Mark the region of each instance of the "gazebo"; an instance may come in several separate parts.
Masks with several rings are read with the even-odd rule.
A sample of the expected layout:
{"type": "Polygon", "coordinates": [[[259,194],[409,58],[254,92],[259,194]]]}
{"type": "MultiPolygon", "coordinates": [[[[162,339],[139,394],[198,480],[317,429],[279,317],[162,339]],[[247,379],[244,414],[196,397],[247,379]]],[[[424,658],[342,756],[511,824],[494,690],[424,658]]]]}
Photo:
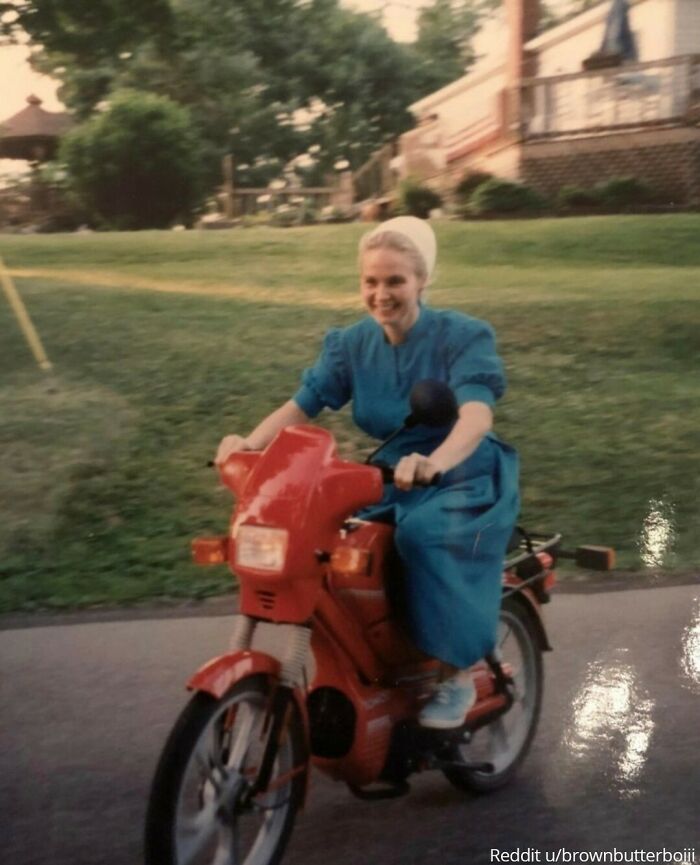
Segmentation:
{"type": "Polygon", "coordinates": [[[63,112],[49,112],[41,108],[42,100],[32,94],[27,99],[28,106],[9,118],[0,122],[0,158],[25,160],[36,163],[51,159],[55,154],[60,137],[68,131],[74,123],[70,114],[63,112]]]}

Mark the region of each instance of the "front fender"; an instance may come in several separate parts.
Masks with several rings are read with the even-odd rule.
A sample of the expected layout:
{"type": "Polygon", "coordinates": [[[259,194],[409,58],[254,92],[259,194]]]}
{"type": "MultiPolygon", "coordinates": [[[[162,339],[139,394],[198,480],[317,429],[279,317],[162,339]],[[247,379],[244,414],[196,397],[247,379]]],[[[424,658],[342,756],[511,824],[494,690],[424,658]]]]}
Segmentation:
{"type": "MultiPolygon", "coordinates": [[[[242,650],[216,657],[205,664],[188,680],[187,685],[188,690],[204,692],[218,700],[237,682],[250,676],[263,675],[272,679],[275,685],[279,682],[280,664],[276,659],[263,652],[252,650],[242,650]]],[[[304,803],[308,792],[309,780],[308,761],[310,754],[310,739],[308,715],[305,694],[301,689],[294,689],[293,698],[302,721],[307,765],[305,773],[304,803]]]]}
{"type": "Polygon", "coordinates": [[[202,691],[218,699],[238,681],[249,676],[260,674],[270,676],[275,679],[279,679],[280,665],[276,659],[265,653],[252,650],[243,650],[222,655],[207,662],[188,680],[187,685],[188,690],[202,691]]]}

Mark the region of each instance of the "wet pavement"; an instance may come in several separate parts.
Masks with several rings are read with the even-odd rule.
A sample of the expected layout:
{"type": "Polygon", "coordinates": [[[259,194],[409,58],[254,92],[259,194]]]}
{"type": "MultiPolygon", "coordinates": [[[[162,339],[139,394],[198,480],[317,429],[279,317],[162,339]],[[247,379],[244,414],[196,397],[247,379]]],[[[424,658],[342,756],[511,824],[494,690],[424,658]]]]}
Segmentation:
{"type": "MultiPolygon", "coordinates": [[[[535,746],[515,782],[492,796],[470,797],[453,790],[439,774],[418,776],[407,798],[371,803],[355,800],[344,787],[315,776],[307,809],[299,818],[284,865],[414,865],[439,861],[442,865],[505,861],[497,858],[508,851],[520,851],[520,861],[581,861],[582,851],[637,854],[637,860],[700,863],[700,585],[559,597],[545,610],[555,651],[546,658],[546,700],[535,746]],[[643,851],[659,859],[638,858],[643,851]]],[[[190,670],[225,647],[230,623],[224,617],[107,622],[0,632],[0,861],[12,865],[139,865],[144,806],[155,759],[185,696],[182,685],[190,670]]]]}

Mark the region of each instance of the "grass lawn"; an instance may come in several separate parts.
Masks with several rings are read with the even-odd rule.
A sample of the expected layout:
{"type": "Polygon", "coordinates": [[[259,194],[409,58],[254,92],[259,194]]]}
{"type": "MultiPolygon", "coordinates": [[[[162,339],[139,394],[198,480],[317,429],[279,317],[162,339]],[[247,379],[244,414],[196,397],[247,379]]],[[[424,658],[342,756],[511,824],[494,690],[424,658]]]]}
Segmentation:
{"type": "MultiPolygon", "coordinates": [[[[54,386],[37,370],[4,297],[0,297],[0,491],[4,505],[0,531],[0,611],[135,601],[158,596],[187,597],[219,593],[231,584],[225,568],[197,569],[188,562],[188,540],[195,534],[225,529],[231,499],[204,465],[224,432],[245,431],[295,390],[301,369],[314,359],[327,326],[348,324],[361,315],[356,291],[355,250],[363,225],[281,229],[262,228],[218,232],[0,236],[0,250],[56,368],[54,386]]],[[[562,531],[570,543],[614,544],[623,568],[687,569],[697,563],[695,539],[700,513],[700,215],[438,224],[439,270],[429,301],[486,318],[495,326],[511,384],[497,411],[497,432],[520,449],[523,469],[523,522],[530,527],[562,531]]],[[[352,428],[347,413],[322,417],[337,434],[344,454],[363,454],[370,442],[352,428]]]]}

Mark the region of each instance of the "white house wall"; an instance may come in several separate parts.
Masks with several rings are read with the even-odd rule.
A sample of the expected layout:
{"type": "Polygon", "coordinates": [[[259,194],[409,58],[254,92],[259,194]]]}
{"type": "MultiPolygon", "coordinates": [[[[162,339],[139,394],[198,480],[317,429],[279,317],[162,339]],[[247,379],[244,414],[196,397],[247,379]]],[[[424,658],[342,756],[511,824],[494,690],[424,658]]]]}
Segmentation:
{"type": "Polygon", "coordinates": [[[630,16],[630,24],[637,41],[640,62],[660,60],[675,56],[679,53],[674,44],[674,26],[677,10],[678,0],[649,0],[631,9],[630,16]]]}
{"type": "MultiPolygon", "coordinates": [[[[584,60],[601,47],[610,4],[606,2],[531,41],[527,47],[538,54],[538,77],[545,77],[580,71],[584,60]]],[[[677,5],[681,3],[693,9],[692,17],[700,16],[700,0],[630,0],[630,25],[636,37],[640,61],[653,61],[685,53],[676,49],[676,35],[677,5]]]]}
{"type": "Polygon", "coordinates": [[[676,0],[676,12],[673,30],[673,35],[675,46],[673,53],[677,55],[696,54],[700,53],[700,0],[676,0]]]}
{"type": "Polygon", "coordinates": [[[505,85],[505,71],[501,69],[493,72],[479,82],[457,94],[449,100],[437,107],[437,112],[442,122],[445,138],[445,144],[449,150],[458,143],[456,139],[467,130],[480,128],[485,126],[489,129],[496,128],[498,120],[497,98],[505,85]]]}
{"type": "MultiPolygon", "coordinates": [[[[607,0],[529,41],[525,47],[527,54],[537,62],[533,80],[526,82],[521,93],[524,109],[519,115],[529,136],[577,135],[604,130],[678,121],[687,109],[692,89],[700,87],[700,66],[696,66],[697,81],[693,85],[684,62],[668,62],[671,58],[700,53],[700,0],[629,0],[631,27],[636,37],[640,61],[647,64],[641,72],[627,72],[626,68],[583,72],[583,61],[600,49],[612,0],[607,0]]],[[[511,101],[503,55],[509,41],[504,37],[497,50],[483,58],[470,73],[409,106],[419,122],[416,128],[403,136],[404,173],[413,173],[442,185],[457,180],[463,171],[479,167],[503,176],[519,176],[519,149],[508,135],[511,101]]],[[[504,26],[504,21],[494,20],[493,27],[504,26]]]]}
{"type": "MultiPolygon", "coordinates": [[[[504,68],[493,68],[480,74],[477,68],[470,74],[412,105],[411,109],[417,117],[433,113],[439,116],[442,145],[449,151],[462,139],[470,138],[469,129],[476,133],[497,122],[497,96],[506,83],[504,68]]],[[[636,37],[641,61],[653,61],[688,53],[700,53],[700,0],[630,0],[630,22],[636,37]]],[[[546,77],[581,71],[584,60],[601,47],[610,2],[605,2],[530,41],[526,48],[538,55],[537,77],[546,77]]]]}

